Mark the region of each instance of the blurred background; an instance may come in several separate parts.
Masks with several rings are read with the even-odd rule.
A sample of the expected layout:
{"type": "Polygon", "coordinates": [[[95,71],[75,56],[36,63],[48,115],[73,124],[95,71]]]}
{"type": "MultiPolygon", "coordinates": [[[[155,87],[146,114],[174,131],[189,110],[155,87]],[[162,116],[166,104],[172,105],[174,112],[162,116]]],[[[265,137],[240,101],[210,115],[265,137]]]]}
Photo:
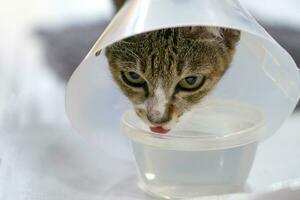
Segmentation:
{"type": "MultiPolygon", "coordinates": [[[[29,0],[25,1],[15,0],[6,1],[0,0],[1,4],[0,11],[0,157],[2,154],[2,163],[0,169],[0,199],[25,199],[27,193],[34,188],[38,191],[43,191],[49,182],[58,184],[53,188],[46,191],[56,191],[52,194],[69,196],[73,199],[80,199],[79,193],[72,197],[79,188],[85,192],[95,190],[90,187],[90,183],[99,184],[91,171],[97,171],[101,166],[101,160],[95,156],[84,154],[88,146],[77,148],[76,144],[81,144],[80,139],[75,136],[66,117],[64,107],[64,91],[67,80],[79,64],[100,35],[115,13],[115,8],[110,0],[29,0]],[[97,164],[93,166],[83,165],[81,160],[74,161],[66,161],[62,155],[70,155],[73,149],[77,149],[76,153],[97,164]],[[71,183],[70,179],[91,181],[78,184],[72,184],[64,189],[59,189],[60,185],[51,176],[57,178],[60,174],[66,183],[71,183]],[[41,183],[40,177],[33,173],[31,161],[37,166],[43,165],[41,172],[39,167],[33,169],[41,174],[48,174],[41,183]],[[55,171],[58,163],[67,167],[57,175],[55,171]],[[10,195],[17,195],[16,190],[22,191],[22,198],[10,198],[10,195]],[[90,171],[83,174],[78,173],[85,166],[90,171]],[[51,162],[44,160],[48,155],[51,162]],[[15,185],[14,190],[9,185],[15,185]],[[45,165],[51,166],[46,170],[45,165]],[[70,141],[66,144],[60,142],[70,141]]],[[[291,53],[300,67],[300,0],[240,0],[276,40],[291,53]]],[[[267,142],[260,150],[250,181],[258,187],[281,180],[280,174],[272,174],[267,170],[258,171],[262,166],[259,161],[266,160],[266,155],[271,155],[275,148],[286,146],[285,151],[277,153],[283,157],[287,157],[292,148],[298,146],[300,138],[296,136],[296,131],[299,126],[299,114],[295,113],[287,122],[279,134],[267,142]],[[286,139],[287,134],[289,138],[295,138],[291,141],[286,139]]],[[[285,162],[281,162],[278,156],[268,157],[269,166],[278,171],[286,167],[285,162]],[[272,162],[281,163],[273,167],[272,162]]],[[[284,172],[284,179],[300,177],[298,170],[289,170],[284,172]]],[[[300,162],[290,161],[289,167],[300,169],[300,162]]],[[[87,199],[98,198],[94,194],[87,199]]],[[[297,152],[292,151],[300,157],[299,147],[297,152]]]]}

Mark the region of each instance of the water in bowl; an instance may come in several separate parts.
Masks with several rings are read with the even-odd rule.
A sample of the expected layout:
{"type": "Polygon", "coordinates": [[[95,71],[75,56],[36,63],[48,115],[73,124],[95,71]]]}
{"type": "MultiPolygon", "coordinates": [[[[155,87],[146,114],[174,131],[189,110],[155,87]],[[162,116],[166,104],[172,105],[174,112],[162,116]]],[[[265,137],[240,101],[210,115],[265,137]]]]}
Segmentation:
{"type": "Polygon", "coordinates": [[[252,166],[259,140],[259,136],[264,132],[264,119],[261,113],[254,108],[246,105],[229,102],[221,102],[211,106],[207,106],[195,113],[193,117],[194,122],[185,127],[183,126],[172,132],[166,135],[156,135],[145,130],[145,127],[140,126],[139,120],[132,111],[125,114],[123,119],[125,131],[132,142],[132,146],[140,178],[140,185],[143,190],[153,195],[167,199],[178,199],[208,195],[214,195],[235,192],[240,192],[244,186],[252,166]]]}
{"type": "Polygon", "coordinates": [[[141,187],[148,192],[166,198],[182,198],[225,193],[236,192],[242,189],[247,178],[253,162],[257,146],[257,143],[254,143],[239,147],[222,150],[198,151],[187,151],[165,150],[150,146],[137,143],[132,143],[133,150],[137,163],[141,180],[141,187]]]}

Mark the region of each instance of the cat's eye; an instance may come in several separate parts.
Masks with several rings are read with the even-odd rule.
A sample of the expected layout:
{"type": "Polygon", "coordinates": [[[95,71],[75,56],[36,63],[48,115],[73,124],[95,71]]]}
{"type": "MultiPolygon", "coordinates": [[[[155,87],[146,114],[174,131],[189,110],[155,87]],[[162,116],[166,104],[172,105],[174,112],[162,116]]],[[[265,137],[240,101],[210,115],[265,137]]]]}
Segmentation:
{"type": "Polygon", "coordinates": [[[197,90],[203,86],[205,81],[205,76],[199,75],[197,76],[189,76],[181,80],[178,84],[178,88],[185,91],[193,91],[197,90]]]}
{"type": "Polygon", "coordinates": [[[131,71],[127,72],[122,72],[122,77],[126,84],[127,83],[129,85],[133,87],[140,87],[144,86],[144,85],[146,82],[138,73],[131,71]]]}

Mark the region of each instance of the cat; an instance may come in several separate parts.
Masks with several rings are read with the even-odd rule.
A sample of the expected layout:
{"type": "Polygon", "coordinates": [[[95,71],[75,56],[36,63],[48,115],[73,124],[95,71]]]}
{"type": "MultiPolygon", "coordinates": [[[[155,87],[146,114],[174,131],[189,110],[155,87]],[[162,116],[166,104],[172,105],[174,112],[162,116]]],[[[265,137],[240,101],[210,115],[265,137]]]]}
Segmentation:
{"type": "Polygon", "coordinates": [[[161,133],[166,133],[177,123],[179,119],[185,112],[189,111],[196,105],[212,90],[231,64],[241,33],[237,30],[214,27],[183,27],[179,28],[169,28],[140,34],[117,42],[107,47],[106,54],[113,79],[123,93],[131,102],[137,114],[150,128],[152,132],[161,133]]]}
{"type": "MultiPolygon", "coordinates": [[[[180,117],[200,102],[214,87],[221,78],[231,64],[238,43],[240,39],[241,33],[237,30],[214,27],[182,27],[180,28],[170,28],[144,33],[122,40],[111,45],[106,50],[106,55],[111,73],[114,80],[122,92],[131,102],[137,114],[150,128],[152,132],[164,134],[168,132],[178,122],[180,117]]],[[[114,0],[116,9],[119,10],[126,0],[114,0]]]]}

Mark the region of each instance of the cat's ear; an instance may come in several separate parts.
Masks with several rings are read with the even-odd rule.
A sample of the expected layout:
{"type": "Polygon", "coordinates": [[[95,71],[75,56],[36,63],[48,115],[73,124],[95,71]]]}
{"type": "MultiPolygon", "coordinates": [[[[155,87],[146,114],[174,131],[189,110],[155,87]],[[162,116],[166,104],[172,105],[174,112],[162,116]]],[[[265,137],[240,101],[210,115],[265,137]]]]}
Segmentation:
{"type": "Polygon", "coordinates": [[[230,48],[234,48],[237,44],[239,42],[241,33],[237,30],[224,28],[214,27],[185,27],[181,29],[181,33],[187,38],[194,40],[201,41],[214,41],[223,42],[226,46],[230,48]]]}
{"type": "Polygon", "coordinates": [[[240,41],[241,35],[241,31],[233,29],[221,28],[222,35],[223,37],[223,41],[224,41],[226,46],[230,48],[235,48],[239,41],[240,41]]]}

